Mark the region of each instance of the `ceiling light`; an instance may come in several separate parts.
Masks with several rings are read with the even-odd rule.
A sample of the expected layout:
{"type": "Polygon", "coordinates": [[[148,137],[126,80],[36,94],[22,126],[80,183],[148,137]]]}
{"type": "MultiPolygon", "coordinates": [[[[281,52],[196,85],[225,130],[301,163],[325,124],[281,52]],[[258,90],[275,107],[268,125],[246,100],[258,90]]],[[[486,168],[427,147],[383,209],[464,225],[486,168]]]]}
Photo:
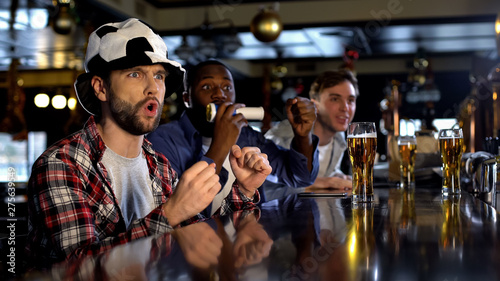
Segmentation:
{"type": "Polygon", "coordinates": [[[272,68],[272,74],[277,77],[281,78],[285,76],[286,76],[287,72],[288,72],[287,67],[281,64],[278,64],[272,68]]]}
{"type": "Polygon", "coordinates": [[[45,9],[31,9],[30,12],[30,16],[31,18],[29,23],[33,29],[41,29],[45,27],[46,27],[48,19],[48,11],[45,9]]]}
{"type": "Polygon", "coordinates": [[[258,14],[252,19],[250,26],[250,30],[255,37],[257,39],[262,42],[271,42],[277,39],[283,29],[283,25],[281,19],[279,15],[276,11],[277,9],[277,4],[275,8],[262,8],[258,14]]]}
{"type": "Polygon", "coordinates": [[[64,35],[69,34],[73,29],[76,24],[73,16],[70,12],[71,4],[72,4],[70,0],[58,0],[56,5],[57,11],[53,19],[53,29],[56,33],[64,35]]]}
{"type": "Polygon", "coordinates": [[[56,33],[66,35],[64,34],[68,34],[72,31],[73,25],[73,20],[67,9],[69,8],[67,7],[60,7],[60,10],[58,14],[55,18],[53,28],[56,33]]]}

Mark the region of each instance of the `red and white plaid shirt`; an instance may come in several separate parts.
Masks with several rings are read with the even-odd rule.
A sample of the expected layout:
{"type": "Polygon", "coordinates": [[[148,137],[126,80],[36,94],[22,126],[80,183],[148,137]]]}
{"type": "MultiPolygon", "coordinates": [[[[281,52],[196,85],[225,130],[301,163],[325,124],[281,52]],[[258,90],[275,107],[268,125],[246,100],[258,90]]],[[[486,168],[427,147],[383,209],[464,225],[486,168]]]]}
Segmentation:
{"type": "MultiPolygon", "coordinates": [[[[37,160],[33,166],[28,188],[28,203],[29,207],[28,235],[26,247],[27,267],[42,269],[50,267],[53,263],[101,253],[113,247],[143,237],[173,231],[162,211],[161,206],[172,194],[178,176],[166,158],[153,150],[150,143],[145,139],[142,147],[148,165],[151,182],[151,187],[156,207],[145,217],[134,221],[127,229],[118,203],[113,192],[113,185],[101,160],[106,147],[98,132],[94,118],[90,117],[83,129],[51,146],[37,160]]],[[[252,206],[261,199],[258,193],[251,199],[243,195],[235,184],[216,215],[222,215],[252,206]]],[[[205,219],[199,214],[180,225],[186,225],[205,219]]]]}

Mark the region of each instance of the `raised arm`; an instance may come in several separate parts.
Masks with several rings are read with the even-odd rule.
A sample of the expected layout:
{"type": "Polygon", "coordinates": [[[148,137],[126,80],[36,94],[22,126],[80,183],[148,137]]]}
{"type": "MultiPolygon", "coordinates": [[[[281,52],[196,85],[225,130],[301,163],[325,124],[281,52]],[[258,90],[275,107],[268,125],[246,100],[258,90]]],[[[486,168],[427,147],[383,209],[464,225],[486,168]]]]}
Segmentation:
{"type": "Polygon", "coordinates": [[[313,165],[313,161],[314,147],[312,137],[312,132],[316,118],[316,108],[314,103],[306,98],[298,97],[296,98],[287,100],[286,105],[286,110],[288,119],[292,127],[294,133],[294,137],[292,141],[292,146],[299,152],[306,156],[308,160],[307,165],[309,171],[312,171],[313,165]]]}

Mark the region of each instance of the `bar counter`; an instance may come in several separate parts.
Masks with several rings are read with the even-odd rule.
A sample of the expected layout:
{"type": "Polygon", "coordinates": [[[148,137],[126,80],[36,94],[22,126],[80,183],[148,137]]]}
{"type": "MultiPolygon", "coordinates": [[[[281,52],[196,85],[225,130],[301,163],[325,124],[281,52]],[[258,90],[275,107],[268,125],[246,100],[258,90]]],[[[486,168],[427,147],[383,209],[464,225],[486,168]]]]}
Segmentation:
{"type": "Polygon", "coordinates": [[[32,280],[58,280],[62,279],[81,280],[411,280],[500,280],[500,242],[498,214],[494,208],[464,192],[460,197],[443,198],[439,186],[418,186],[412,189],[401,189],[387,185],[378,185],[375,189],[375,203],[353,206],[350,196],[313,198],[294,195],[264,203],[257,209],[225,217],[209,220],[193,228],[195,235],[199,237],[212,230],[222,239],[223,245],[218,265],[205,269],[193,268],[188,261],[193,257],[185,257],[177,241],[169,234],[142,239],[116,248],[105,254],[54,267],[49,276],[34,275],[32,280]],[[253,223],[243,224],[246,219],[253,223]]]}

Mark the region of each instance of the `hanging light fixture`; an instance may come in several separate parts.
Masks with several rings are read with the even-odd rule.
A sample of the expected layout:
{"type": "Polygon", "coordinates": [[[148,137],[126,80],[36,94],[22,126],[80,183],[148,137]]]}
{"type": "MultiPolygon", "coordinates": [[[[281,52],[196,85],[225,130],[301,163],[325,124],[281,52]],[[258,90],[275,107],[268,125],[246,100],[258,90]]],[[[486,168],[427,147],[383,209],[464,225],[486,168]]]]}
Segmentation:
{"type": "Polygon", "coordinates": [[[257,39],[262,42],[268,43],[276,40],[279,36],[283,29],[283,25],[280,17],[277,12],[279,3],[275,3],[275,7],[261,8],[259,12],[252,20],[250,24],[250,30],[255,37],[257,39]]]}
{"type": "Polygon", "coordinates": [[[206,58],[212,58],[216,56],[217,54],[217,47],[212,37],[213,37],[212,30],[212,25],[209,20],[208,15],[208,10],[205,10],[205,18],[201,26],[202,32],[202,38],[198,46],[198,50],[201,55],[202,55],[206,58]]]}
{"type": "Polygon", "coordinates": [[[198,46],[198,52],[206,58],[212,58],[216,57],[218,51],[215,43],[211,37],[203,37],[198,46]]]}
{"type": "Polygon", "coordinates": [[[242,43],[232,22],[230,24],[230,33],[224,37],[223,42],[223,48],[225,52],[229,53],[233,53],[237,51],[242,45],[242,43]]]}
{"type": "Polygon", "coordinates": [[[175,54],[181,59],[186,61],[187,60],[188,60],[193,56],[194,52],[192,47],[190,46],[189,45],[187,41],[187,35],[183,35],[182,44],[175,50],[175,54]]]}
{"type": "Polygon", "coordinates": [[[225,19],[220,21],[210,22],[208,16],[208,11],[205,11],[205,18],[199,29],[197,28],[191,31],[199,36],[201,28],[201,39],[195,48],[191,47],[187,41],[187,35],[183,35],[183,40],[180,46],[175,50],[175,54],[182,60],[188,60],[196,56],[201,56],[201,59],[214,58],[222,51],[224,53],[231,54],[237,51],[242,45],[242,43],[231,19],[225,19]],[[224,32],[220,35],[215,36],[213,30],[213,26],[219,24],[229,24],[229,32],[224,32]],[[217,37],[221,37],[220,41],[220,46],[213,40],[217,37]]]}
{"type": "Polygon", "coordinates": [[[59,34],[65,35],[70,33],[74,28],[76,24],[73,16],[70,11],[72,3],[72,0],[57,0],[55,4],[57,11],[55,15],[52,20],[52,26],[54,31],[59,34]]]}

